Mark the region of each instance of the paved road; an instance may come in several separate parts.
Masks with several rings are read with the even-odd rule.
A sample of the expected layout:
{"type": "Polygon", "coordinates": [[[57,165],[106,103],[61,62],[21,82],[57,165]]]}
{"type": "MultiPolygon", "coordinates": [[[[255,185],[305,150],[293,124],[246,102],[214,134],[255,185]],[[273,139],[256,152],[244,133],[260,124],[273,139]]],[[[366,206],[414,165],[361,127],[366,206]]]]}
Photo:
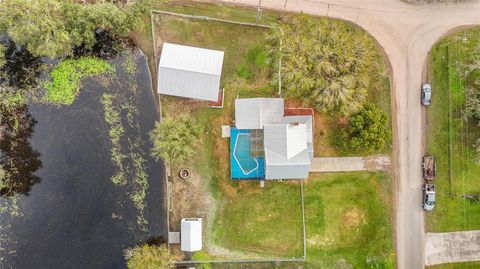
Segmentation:
{"type": "MultiPolygon", "coordinates": [[[[420,162],[424,149],[424,125],[425,111],[419,104],[419,90],[428,52],[434,43],[450,30],[460,26],[480,24],[480,0],[472,0],[465,3],[449,4],[414,5],[405,3],[399,0],[286,0],[234,0],[235,3],[257,6],[261,3],[261,7],[266,8],[296,12],[302,11],[309,14],[339,18],[353,22],[365,29],[376,39],[383,48],[390,62],[393,73],[393,101],[392,105],[394,112],[394,154],[393,159],[395,170],[397,200],[396,205],[396,243],[398,268],[405,269],[424,268],[424,222],[423,213],[419,205],[421,200],[421,186],[422,182],[420,162]]],[[[234,2],[231,0],[218,0],[225,2],[234,2]]]]}
{"type": "Polygon", "coordinates": [[[451,263],[461,261],[480,261],[480,230],[474,231],[453,232],[447,233],[427,233],[426,236],[425,247],[426,265],[432,265],[444,263],[451,263]]]}
{"type": "Polygon", "coordinates": [[[371,157],[317,157],[313,159],[310,168],[310,172],[338,172],[361,171],[388,171],[390,168],[391,159],[387,156],[373,156],[371,157]]]}

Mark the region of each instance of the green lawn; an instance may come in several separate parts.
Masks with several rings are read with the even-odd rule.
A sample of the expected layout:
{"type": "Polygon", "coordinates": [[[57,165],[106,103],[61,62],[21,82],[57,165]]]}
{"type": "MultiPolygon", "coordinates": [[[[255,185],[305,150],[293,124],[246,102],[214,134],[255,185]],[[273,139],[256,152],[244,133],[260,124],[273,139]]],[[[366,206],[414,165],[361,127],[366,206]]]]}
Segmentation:
{"type": "Polygon", "coordinates": [[[466,84],[458,69],[459,64],[467,63],[473,51],[475,40],[480,39],[480,28],[460,33],[446,38],[438,43],[432,50],[429,59],[429,80],[432,84],[433,92],[432,104],[427,110],[427,152],[437,156],[438,175],[437,186],[437,202],[435,210],[426,215],[427,231],[439,232],[480,229],[480,204],[475,204],[463,199],[462,195],[466,193],[480,193],[480,168],[473,146],[480,134],[480,128],[472,121],[465,121],[462,112],[465,102],[465,88],[466,84]],[[449,155],[449,108],[452,112],[451,131],[452,151],[450,156],[449,155]],[[453,163],[449,166],[449,157],[453,163]],[[449,91],[451,101],[449,106],[449,91]]]}
{"type": "Polygon", "coordinates": [[[272,181],[266,183],[266,188],[255,192],[250,192],[239,195],[235,198],[226,200],[221,211],[218,212],[215,225],[215,241],[220,245],[231,249],[250,252],[267,256],[293,258],[301,258],[303,255],[303,237],[301,207],[300,184],[280,183],[272,181]]]}
{"type": "Polygon", "coordinates": [[[480,262],[469,262],[467,263],[458,263],[444,264],[432,266],[428,266],[427,269],[473,269],[480,268],[480,262]]]}
{"type": "Polygon", "coordinates": [[[392,200],[392,190],[390,177],[382,173],[358,172],[353,173],[315,174],[310,178],[305,186],[305,200],[308,268],[351,268],[341,266],[349,264],[356,268],[395,268],[395,259],[392,237],[392,221],[390,215],[393,211],[392,200]]]}

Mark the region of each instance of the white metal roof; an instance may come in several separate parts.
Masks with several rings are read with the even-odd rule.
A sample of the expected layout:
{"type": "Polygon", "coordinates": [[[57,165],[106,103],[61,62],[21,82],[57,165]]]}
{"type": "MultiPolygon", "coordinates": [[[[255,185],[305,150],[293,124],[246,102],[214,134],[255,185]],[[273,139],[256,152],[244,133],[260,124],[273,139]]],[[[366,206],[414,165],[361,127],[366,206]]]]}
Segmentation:
{"type": "Polygon", "coordinates": [[[307,128],[306,124],[265,124],[264,127],[264,144],[265,150],[268,150],[278,154],[279,155],[288,160],[303,151],[307,149],[307,128]]]}
{"type": "Polygon", "coordinates": [[[181,221],[181,250],[191,252],[196,251],[200,251],[202,248],[202,218],[183,218],[181,221]]]}
{"type": "Polygon", "coordinates": [[[158,69],[158,93],[163,94],[214,101],[218,101],[221,73],[223,64],[224,52],[222,51],[201,48],[174,44],[164,42],[158,69]]]}
{"type": "Polygon", "coordinates": [[[287,159],[280,155],[269,150],[265,150],[265,179],[304,179],[308,178],[311,163],[309,154],[307,149],[293,157],[289,159],[287,159]]]}
{"type": "Polygon", "coordinates": [[[235,124],[238,129],[262,129],[265,124],[275,123],[280,122],[283,116],[284,110],[284,102],[283,98],[249,98],[245,99],[235,99],[235,124]]]}

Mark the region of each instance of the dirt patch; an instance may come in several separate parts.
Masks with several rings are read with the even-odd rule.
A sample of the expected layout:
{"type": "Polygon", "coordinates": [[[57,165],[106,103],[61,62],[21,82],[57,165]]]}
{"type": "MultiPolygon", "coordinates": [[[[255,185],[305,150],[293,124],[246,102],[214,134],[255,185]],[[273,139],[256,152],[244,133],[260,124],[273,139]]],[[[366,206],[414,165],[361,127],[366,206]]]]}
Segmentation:
{"type": "Polygon", "coordinates": [[[364,224],[366,220],[365,213],[361,210],[358,208],[354,208],[349,210],[342,214],[342,217],[341,217],[344,228],[349,229],[355,229],[362,224],[364,224]]]}
{"type": "Polygon", "coordinates": [[[390,156],[387,156],[377,155],[375,156],[371,156],[364,158],[364,163],[367,170],[374,171],[386,171],[388,172],[392,170],[391,160],[390,156]]]}

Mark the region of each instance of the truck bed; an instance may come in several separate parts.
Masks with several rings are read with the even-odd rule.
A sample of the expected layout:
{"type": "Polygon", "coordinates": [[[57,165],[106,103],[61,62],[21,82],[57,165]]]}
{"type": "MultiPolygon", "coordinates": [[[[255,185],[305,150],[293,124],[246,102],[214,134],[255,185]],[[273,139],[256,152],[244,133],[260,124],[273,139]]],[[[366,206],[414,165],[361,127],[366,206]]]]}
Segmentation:
{"type": "Polygon", "coordinates": [[[423,161],[422,165],[423,171],[423,176],[425,180],[432,180],[436,179],[436,161],[434,156],[428,155],[423,157],[423,161]]]}

